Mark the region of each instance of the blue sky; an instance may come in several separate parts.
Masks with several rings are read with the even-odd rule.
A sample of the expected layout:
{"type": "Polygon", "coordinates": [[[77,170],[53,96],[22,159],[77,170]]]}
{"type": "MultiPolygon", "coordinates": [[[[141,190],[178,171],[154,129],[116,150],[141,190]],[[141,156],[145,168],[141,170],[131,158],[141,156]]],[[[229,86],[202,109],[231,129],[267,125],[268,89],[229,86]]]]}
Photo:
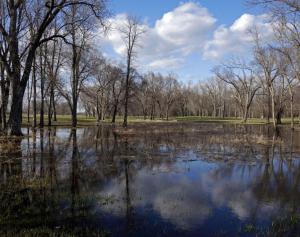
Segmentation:
{"type": "MultiPolygon", "coordinates": [[[[142,17],[147,17],[152,24],[165,13],[175,8],[181,4],[189,1],[167,0],[112,0],[110,3],[111,8],[113,13],[116,14],[127,12],[126,13],[142,17]]],[[[208,9],[222,24],[230,24],[237,18],[246,12],[249,13],[258,13],[259,9],[251,7],[247,4],[245,0],[202,0],[198,1],[192,1],[197,2],[208,9]]]]}
{"type": "MultiPolygon", "coordinates": [[[[139,69],[144,72],[150,70],[165,73],[173,72],[177,74],[180,80],[186,83],[190,81],[195,82],[208,78],[211,74],[211,69],[227,58],[238,56],[241,57],[248,57],[248,53],[252,43],[248,32],[250,28],[254,26],[261,30],[266,37],[271,34],[271,28],[268,22],[269,18],[263,13],[262,9],[256,9],[247,5],[245,0],[209,0],[189,1],[167,0],[112,0],[109,4],[113,15],[111,19],[112,24],[117,26],[123,22],[126,14],[133,15],[141,19],[142,23],[147,29],[147,33],[141,41],[142,47],[137,65],[139,69]]],[[[122,42],[116,32],[112,32],[108,38],[105,50],[106,54],[118,60],[122,61],[122,42]]]]}

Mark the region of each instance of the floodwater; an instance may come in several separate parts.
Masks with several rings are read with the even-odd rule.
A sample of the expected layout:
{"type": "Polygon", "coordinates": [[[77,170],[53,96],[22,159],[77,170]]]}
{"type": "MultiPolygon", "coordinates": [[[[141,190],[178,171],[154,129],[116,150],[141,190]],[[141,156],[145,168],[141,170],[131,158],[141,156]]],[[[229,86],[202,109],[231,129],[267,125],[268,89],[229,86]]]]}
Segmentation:
{"type": "Polygon", "coordinates": [[[56,128],[32,131],[26,128],[22,131],[27,135],[22,140],[10,142],[0,139],[0,236],[183,236],[300,236],[300,130],[293,131],[288,127],[281,127],[278,133],[274,134],[271,127],[263,126],[222,125],[218,124],[176,123],[177,124],[132,125],[126,134],[108,125],[72,130],[68,128],[56,128]]]}

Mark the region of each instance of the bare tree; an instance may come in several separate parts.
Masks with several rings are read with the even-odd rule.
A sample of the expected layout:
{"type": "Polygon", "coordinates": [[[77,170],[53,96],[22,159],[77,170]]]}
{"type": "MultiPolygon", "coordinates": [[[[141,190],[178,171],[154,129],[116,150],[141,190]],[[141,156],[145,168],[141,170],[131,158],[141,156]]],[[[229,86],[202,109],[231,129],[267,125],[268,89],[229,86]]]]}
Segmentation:
{"type": "Polygon", "coordinates": [[[235,91],[235,97],[243,113],[243,122],[247,121],[249,114],[249,110],[253,100],[257,92],[261,87],[253,70],[251,65],[247,65],[246,63],[238,61],[228,65],[224,65],[214,70],[216,76],[221,80],[232,86],[235,91]]]}
{"type": "Polygon", "coordinates": [[[48,43],[51,45],[49,45],[50,51],[51,53],[47,55],[46,62],[46,71],[48,80],[47,87],[46,91],[47,91],[49,99],[48,104],[48,126],[52,126],[52,118],[54,115],[54,121],[56,121],[56,103],[55,98],[57,93],[56,92],[56,85],[59,78],[59,72],[63,65],[62,48],[63,44],[62,40],[54,40],[48,43]]]}
{"type": "Polygon", "coordinates": [[[9,98],[10,85],[10,81],[8,78],[4,68],[3,64],[0,63],[0,78],[1,96],[0,115],[0,132],[1,130],[5,132],[7,127],[7,121],[6,116],[9,98]]]}
{"type": "Polygon", "coordinates": [[[137,93],[137,101],[138,101],[141,108],[142,113],[144,120],[146,120],[149,112],[150,110],[150,105],[151,95],[150,91],[148,78],[147,75],[143,75],[141,78],[141,82],[139,86],[139,89],[137,93]]]}
{"type": "MultiPolygon", "coordinates": [[[[299,63],[300,57],[300,51],[296,49],[299,48],[295,44],[293,39],[298,38],[300,43],[300,38],[299,34],[293,34],[289,29],[289,28],[284,20],[281,20],[279,24],[275,27],[276,33],[276,38],[278,45],[273,48],[279,52],[283,56],[281,58],[284,65],[282,72],[283,76],[286,80],[288,84],[288,90],[289,94],[291,123],[291,128],[294,128],[294,105],[295,89],[300,81],[300,67],[299,63]]],[[[298,28],[293,28],[296,29],[298,28]]]]}
{"type": "MultiPolygon", "coordinates": [[[[219,108],[221,108],[222,102],[222,95],[223,87],[225,86],[222,82],[222,80],[218,80],[216,77],[212,77],[208,79],[207,83],[206,83],[202,86],[202,90],[206,91],[208,95],[208,98],[212,107],[212,111],[211,116],[213,117],[217,117],[218,115],[219,108]]],[[[220,112],[219,115],[220,117],[220,112]]]]}
{"type": "MultiPolygon", "coordinates": [[[[10,81],[7,74],[5,69],[5,65],[2,61],[0,58],[0,79],[1,95],[0,116],[0,132],[1,130],[5,132],[7,127],[7,121],[6,116],[9,98],[10,86],[10,81]]],[[[1,32],[0,37],[0,49],[2,52],[3,58],[7,58],[8,56],[8,43],[5,39],[5,37],[1,32]]],[[[2,25],[6,25],[7,23],[7,17],[3,17],[7,15],[7,10],[5,7],[5,5],[0,3],[0,20],[1,20],[0,24],[2,25]]]]}
{"type": "Polygon", "coordinates": [[[92,21],[92,17],[89,12],[86,11],[86,9],[82,8],[78,5],[72,5],[65,19],[66,23],[66,30],[68,31],[69,37],[70,46],[64,53],[66,60],[66,65],[65,69],[71,74],[68,81],[66,73],[61,76],[61,81],[57,83],[57,87],[60,93],[67,101],[69,105],[71,111],[72,119],[72,127],[76,128],[77,124],[77,115],[78,103],[79,97],[84,85],[84,82],[88,79],[90,72],[90,59],[91,53],[89,52],[90,46],[89,42],[91,39],[91,27],[93,26],[92,21]]]}
{"type": "Polygon", "coordinates": [[[137,18],[129,16],[127,16],[126,21],[118,30],[122,36],[123,41],[126,48],[126,73],[125,84],[124,107],[124,116],[123,127],[127,127],[128,121],[128,106],[129,98],[131,83],[133,76],[133,62],[137,55],[137,53],[136,49],[138,45],[138,42],[141,36],[145,31],[143,26],[142,26],[137,18]]]}
{"type": "Polygon", "coordinates": [[[121,96],[123,92],[124,88],[124,74],[121,68],[117,66],[111,64],[103,58],[96,57],[92,59],[95,62],[92,67],[90,75],[91,80],[86,87],[85,85],[81,99],[85,107],[87,114],[95,112],[97,120],[97,122],[104,120],[108,113],[111,113],[112,119],[112,123],[115,123],[117,114],[121,100],[121,96]]]}
{"type": "Polygon", "coordinates": [[[36,64],[36,60],[35,57],[33,61],[32,78],[33,95],[33,124],[33,128],[36,128],[37,124],[37,79],[36,70],[37,66],[36,64]]]}
{"type": "Polygon", "coordinates": [[[103,58],[97,58],[97,56],[94,60],[96,61],[91,73],[94,79],[93,88],[95,92],[96,102],[96,108],[97,120],[98,124],[101,121],[105,120],[105,117],[108,110],[109,105],[110,93],[111,93],[110,89],[112,80],[111,76],[111,72],[109,64],[107,64],[103,58]]]}
{"type": "Polygon", "coordinates": [[[121,68],[119,67],[113,66],[111,67],[110,68],[111,85],[112,95],[112,123],[115,123],[116,120],[116,116],[118,111],[122,93],[123,93],[124,89],[124,74],[121,68]]]}
{"type": "MultiPolygon", "coordinates": [[[[261,47],[258,41],[257,42],[255,50],[255,59],[258,66],[258,72],[260,75],[261,80],[262,78],[262,84],[267,88],[268,96],[271,100],[271,104],[272,116],[273,126],[275,127],[277,126],[276,117],[276,103],[275,99],[276,93],[275,82],[276,84],[276,79],[279,78],[281,67],[279,64],[278,55],[275,50],[274,50],[270,47],[261,47]]],[[[267,107],[270,108],[270,106],[267,107]]]]}
{"type": "Polygon", "coordinates": [[[150,107],[150,119],[153,120],[154,120],[156,114],[157,106],[158,108],[159,116],[161,119],[162,115],[162,106],[163,100],[162,102],[163,79],[162,75],[153,73],[148,73],[145,77],[147,81],[148,92],[150,97],[149,99],[150,107]]]}
{"type": "Polygon", "coordinates": [[[40,89],[40,118],[39,127],[42,128],[44,127],[44,123],[45,117],[44,119],[45,97],[45,91],[46,75],[47,77],[46,72],[47,60],[46,60],[48,53],[48,42],[45,42],[41,47],[40,46],[38,51],[39,53],[39,63],[40,89]]]}
{"type": "Polygon", "coordinates": [[[262,5],[271,10],[274,15],[277,16],[281,17],[283,13],[284,14],[288,15],[293,14],[299,14],[300,10],[300,2],[296,0],[249,0],[248,2],[251,4],[258,5],[262,5]]]}
{"type": "Polygon", "coordinates": [[[178,90],[179,84],[175,76],[170,74],[165,78],[164,83],[165,81],[164,89],[164,93],[163,91],[165,104],[166,119],[169,120],[169,114],[171,107],[174,103],[178,96],[178,90]]]}
{"type": "MultiPolygon", "coordinates": [[[[300,38],[300,27],[299,23],[300,17],[300,2],[292,0],[249,0],[251,4],[264,6],[272,15],[273,17],[272,21],[274,22],[273,27],[276,39],[269,48],[268,51],[275,51],[272,55],[276,55],[279,51],[279,55],[268,58],[268,55],[262,56],[262,54],[269,54],[267,53],[261,53],[268,50],[264,50],[256,42],[256,54],[260,55],[260,61],[275,61],[271,59],[277,57],[277,71],[281,71],[279,79],[282,80],[280,84],[284,84],[284,81],[287,81],[290,98],[290,108],[292,121],[291,126],[294,126],[293,106],[294,102],[294,96],[293,92],[294,84],[294,79],[300,80],[299,72],[300,38]],[[265,60],[261,59],[265,57],[265,60]]],[[[274,95],[275,88],[271,85],[273,81],[269,81],[269,92],[274,99],[274,95]]],[[[275,110],[272,111],[273,117],[273,123],[276,127],[276,122],[274,119],[275,110]]],[[[268,65],[265,63],[261,63],[263,68],[267,69],[268,65]]],[[[272,98],[272,108],[275,108],[274,101],[272,98]]],[[[277,111],[277,115],[279,116],[280,111],[277,111]]],[[[270,76],[266,76],[271,80],[270,76]]],[[[270,72],[265,74],[270,74],[270,72]]],[[[270,63],[269,68],[270,70],[270,63]]]]}
{"type": "MultiPolygon", "coordinates": [[[[281,60],[285,65],[285,67],[281,69],[280,75],[282,79],[282,97],[286,97],[286,94],[288,94],[289,100],[290,113],[291,121],[291,127],[293,130],[294,126],[294,105],[295,91],[296,89],[299,85],[300,80],[298,80],[299,77],[298,70],[295,70],[295,64],[293,64],[293,62],[290,57],[292,55],[285,51],[287,53],[282,55],[283,56],[281,60]]],[[[277,123],[279,122],[280,123],[282,121],[277,121],[277,123]]]]}

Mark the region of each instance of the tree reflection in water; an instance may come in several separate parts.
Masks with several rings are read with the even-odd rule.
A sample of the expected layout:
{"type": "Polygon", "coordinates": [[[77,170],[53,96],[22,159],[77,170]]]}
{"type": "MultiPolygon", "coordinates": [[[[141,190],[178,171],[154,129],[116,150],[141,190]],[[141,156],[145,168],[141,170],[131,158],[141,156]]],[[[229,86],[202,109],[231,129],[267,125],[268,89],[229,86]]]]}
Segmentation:
{"type": "Polygon", "coordinates": [[[272,235],[292,235],[299,231],[300,169],[300,133],[283,127],[276,135],[266,126],[219,125],[215,124],[169,124],[167,125],[134,125],[131,129],[132,133],[122,134],[109,125],[73,130],[60,128],[46,130],[28,131],[30,135],[23,139],[7,142],[1,141],[0,199],[0,234],[4,236],[56,236],[97,236],[110,235],[114,236],[193,235],[204,234],[247,235],[247,228],[243,232],[243,226],[253,226],[252,230],[256,235],[258,231],[272,235]]]}

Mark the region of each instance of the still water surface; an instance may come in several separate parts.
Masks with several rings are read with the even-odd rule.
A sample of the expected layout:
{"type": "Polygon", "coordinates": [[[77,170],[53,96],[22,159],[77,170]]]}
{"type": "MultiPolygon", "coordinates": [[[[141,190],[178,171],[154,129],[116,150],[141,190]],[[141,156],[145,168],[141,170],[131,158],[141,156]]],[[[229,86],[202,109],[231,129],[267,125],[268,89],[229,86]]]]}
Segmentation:
{"type": "Polygon", "coordinates": [[[8,142],[1,140],[0,161],[0,236],[235,236],[300,236],[300,130],[292,131],[287,127],[282,127],[278,134],[273,134],[272,129],[266,126],[253,126],[206,124],[194,124],[134,125],[126,135],[119,132],[109,125],[71,130],[67,128],[47,129],[34,131],[23,129],[27,136],[20,141],[8,142]]]}

